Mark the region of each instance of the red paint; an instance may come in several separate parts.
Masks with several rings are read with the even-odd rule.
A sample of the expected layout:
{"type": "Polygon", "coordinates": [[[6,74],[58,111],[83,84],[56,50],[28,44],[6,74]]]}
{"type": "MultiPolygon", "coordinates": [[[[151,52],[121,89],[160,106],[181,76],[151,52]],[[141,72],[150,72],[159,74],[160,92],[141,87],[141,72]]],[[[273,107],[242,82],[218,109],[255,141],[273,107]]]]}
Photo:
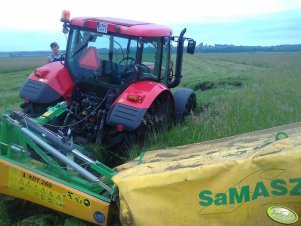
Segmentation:
{"type": "Polygon", "coordinates": [[[136,36],[151,37],[155,37],[172,36],[172,30],[168,27],[156,24],[143,22],[139,21],[125,20],[117,18],[103,17],[92,18],[82,17],[77,17],[70,20],[70,24],[75,26],[86,27],[97,30],[97,23],[101,22],[108,23],[108,32],[114,32],[125,35],[136,36]]]}
{"type": "Polygon", "coordinates": [[[168,88],[164,85],[160,83],[156,82],[148,81],[139,81],[139,82],[131,84],[116,100],[113,104],[120,103],[138,108],[149,108],[158,95],[164,91],[166,91],[170,92],[168,88]],[[134,102],[129,100],[127,96],[140,96],[142,100],[141,102],[134,102]]]}
{"type": "Polygon", "coordinates": [[[41,78],[45,78],[45,77],[49,72],[49,68],[47,67],[39,67],[41,68],[37,68],[34,72],[34,75],[41,78]]]}
{"type": "Polygon", "coordinates": [[[117,124],[116,129],[118,132],[123,132],[124,130],[124,126],[122,125],[118,125],[117,124]]]}
{"type": "Polygon", "coordinates": [[[69,74],[68,70],[58,61],[56,62],[50,63],[36,69],[36,71],[40,71],[43,75],[43,78],[36,76],[34,72],[30,75],[28,79],[36,81],[42,82],[48,85],[62,96],[65,100],[70,101],[71,101],[72,94],[73,90],[73,82],[70,75],[69,74]]]}

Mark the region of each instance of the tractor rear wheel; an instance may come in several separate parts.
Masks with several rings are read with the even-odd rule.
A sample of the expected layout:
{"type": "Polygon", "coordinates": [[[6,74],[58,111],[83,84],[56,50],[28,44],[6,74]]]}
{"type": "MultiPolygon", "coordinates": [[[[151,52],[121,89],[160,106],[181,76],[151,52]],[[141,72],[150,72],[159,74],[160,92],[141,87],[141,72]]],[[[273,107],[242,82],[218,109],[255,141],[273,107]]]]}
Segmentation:
{"type": "Polygon", "coordinates": [[[146,113],[144,117],[140,126],[134,131],[129,131],[117,132],[115,128],[111,127],[106,134],[103,141],[105,145],[110,152],[114,152],[114,156],[110,156],[109,162],[105,162],[111,166],[122,164],[128,156],[130,150],[134,145],[138,145],[143,146],[146,139],[155,134],[165,131],[171,127],[175,119],[174,114],[174,107],[172,99],[172,96],[166,95],[162,95],[157,98],[152,104],[146,113]]]}
{"type": "Polygon", "coordinates": [[[147,112],[144,118],[142,126],[144,127],[145,133],[146,136],[151,135],[151,134],[160,132],[165,131],[170,128],[174,120],[174,112],[172,100],[170,96],[164,96],[164,98],[157,98],[153,103],[147,112]]]}
{"type": "Polygon", "coordinates": [[[189,98],[185,107],[184,113],[184,117],[191,114],[191,113],[195,111],[196,105],[196,97],[195,93],[192,93],[189,98]]]}

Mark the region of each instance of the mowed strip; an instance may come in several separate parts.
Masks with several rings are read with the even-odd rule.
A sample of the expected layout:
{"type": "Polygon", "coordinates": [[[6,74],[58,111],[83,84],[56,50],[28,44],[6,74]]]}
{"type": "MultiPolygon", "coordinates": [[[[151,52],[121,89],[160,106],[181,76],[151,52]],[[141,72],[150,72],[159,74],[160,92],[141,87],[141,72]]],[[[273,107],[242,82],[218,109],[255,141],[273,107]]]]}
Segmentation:
{"type": "Polygon", "coordinates": [[[2,112],[7,108],[18,108],[19,104],[23,102],[22,101],[19,97],[19,92],[20,88],[31,72],[30,70],[25,70],[27,71],[22,71],[6,73],[1,73],[0,76],[0,112],[2,112]]]}
{"type": "Polygon", "coordinates": [[[19,97],[19,91],[21,87],[25,81],[27,79],[28,75],[32,73],[34,69],[41,66],[47,62],[47,56],[41,57],[6,57],[0,58],[0,114],[7,108],[18,108],[22,101],[19,97]]]}

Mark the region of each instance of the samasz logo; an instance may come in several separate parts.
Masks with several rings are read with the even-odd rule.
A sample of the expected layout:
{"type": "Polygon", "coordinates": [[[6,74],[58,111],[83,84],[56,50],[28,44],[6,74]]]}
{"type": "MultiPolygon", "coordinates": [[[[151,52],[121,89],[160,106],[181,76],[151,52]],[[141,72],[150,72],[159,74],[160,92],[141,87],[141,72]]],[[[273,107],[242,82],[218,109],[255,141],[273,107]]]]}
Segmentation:
{"type": "Polygon", "coordinates": [[[281,179],[277,179],[271,180],[269,184],[267,184],[262,181],[257,182],[254,189],[252,191],[249,185],[240,186],[240,190],[236,187],[229,188],[227,192],[223,192],[214,194],[211,190],[204,190],[199,193],[199,200],[200,198],[199,204],[204,207],[207,207],[213,205],[219,206],[222,205],[234,204],[247,202],[255,200],[262,198],[273,196],[283,196],[288,194],[291,196],[301,196],[301,178],[290,178],[292,179],[285,180],[281,179]]]}

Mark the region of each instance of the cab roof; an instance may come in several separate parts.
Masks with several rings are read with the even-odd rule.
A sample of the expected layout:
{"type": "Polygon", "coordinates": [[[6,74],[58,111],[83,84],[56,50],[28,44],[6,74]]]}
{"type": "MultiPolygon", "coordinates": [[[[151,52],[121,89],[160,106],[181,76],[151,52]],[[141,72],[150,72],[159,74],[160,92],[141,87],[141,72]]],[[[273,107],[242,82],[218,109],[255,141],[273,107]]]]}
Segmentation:
{"type": "Polygon", "coordinates": [[[172,35],[172,30],[168,27],[152,23],[117,18],[105,17],[77,17],[70,20],[70,24],[75,26],[84,27],[97,30],[105,33],[106,29],[99,30],[99,26],[103,27],[103,26],[107,28],[107,32],[111,32],[125,35],[141,37],[164,37],[172,35]]]}

